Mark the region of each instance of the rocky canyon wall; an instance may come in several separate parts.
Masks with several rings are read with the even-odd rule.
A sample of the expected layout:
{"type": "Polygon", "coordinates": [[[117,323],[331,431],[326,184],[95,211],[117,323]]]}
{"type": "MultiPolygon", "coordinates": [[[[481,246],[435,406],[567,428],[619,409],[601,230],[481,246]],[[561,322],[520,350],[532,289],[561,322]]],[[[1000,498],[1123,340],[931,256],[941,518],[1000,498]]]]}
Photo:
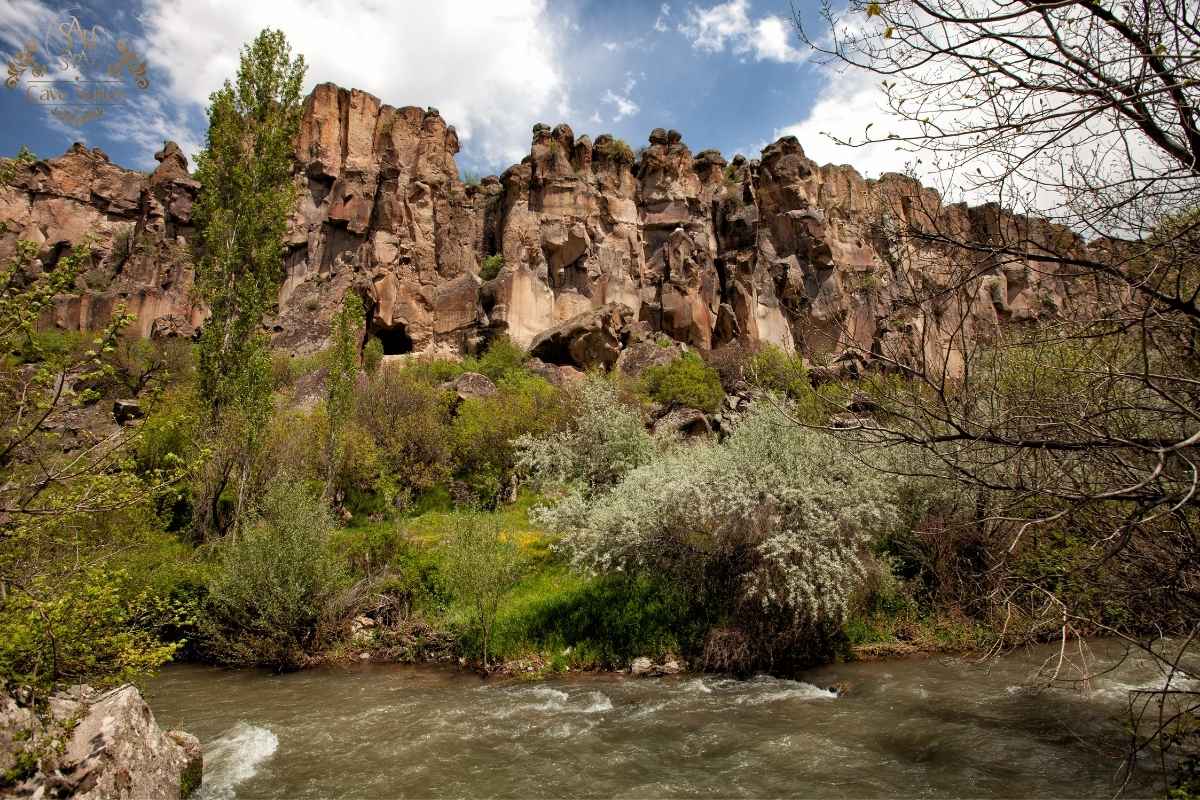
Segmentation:
{"type": "MultiPolygon", "coordinates": [[[[277,346],[304,353],[324,346],[333,313],[349,290],[367,299],[369,328],[389,353],[475,350],[491,337],[504,333],[548,360],[584,366],[611,362],[629,340],[663,334],[702,350],[733,342],[768,342],[818,359],[851,350],[884,358],[926,357],[954,368],[962,343],[993,335],[1004,325],[1078,314],[1095,301],[1096,288],[1064,275],[1054,263],[1003,258],[930,243],[910,236],[910,230],[940,230],[987,242],[1009,237],[1083,251],[1087,246],[1067,230],[984,206],[943,205],[936,193],[899,174],[868,181],[848,166],[817,166],[792,136],[779,139],[752,161],[737,155],[730,164],[716,151],[690,152],[678,132],[656,129],[638,154],[608,135],[576,137],[568,126],[534,125],[530,156],[498,176],[465,186],[455,163],[459,137],[434,109],[393,108],[368,93],[322,84],[307,98],[296,148],[298,203],[290,222],[277,314],[267,321],[277,346]],[[499,274],[480,277],[485,258],[503,256],[499,274]]],[[[80,331],[102,325],[119,302],[136,315],[142,335],[186,335],[202,323],[205,311],[192,300],[191,209],[199,187],[177,146],[167,142],[150,175],[119,168],[101,152],[75,145],[63,156],[22,166],[8,188],[0,189],[0,259],[10,257],[19,238],[35,241],[43,269],[74,244],[89,240],[95,257],[73,296],[61,298],[47,324],[80,331]]]]}

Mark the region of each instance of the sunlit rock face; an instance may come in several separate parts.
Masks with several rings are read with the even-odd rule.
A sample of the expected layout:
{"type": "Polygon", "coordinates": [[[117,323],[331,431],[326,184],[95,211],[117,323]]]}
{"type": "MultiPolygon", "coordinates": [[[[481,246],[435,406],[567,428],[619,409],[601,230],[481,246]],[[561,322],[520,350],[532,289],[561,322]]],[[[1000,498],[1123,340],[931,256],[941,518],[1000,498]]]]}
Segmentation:
{"type": "MultiPolygon", "coordinates": [[[[678,132],[655,129],[638,154],[608,135],[577,137],[569,126],[534,125],[530,155],[498,176],[465,186],[455,163],[459,137],[435,109],[395,108],[364,92],[322,84],[306,100],[295,153],[297,204],[290,220],[277,313],[266,321],[277,346],[301,353],[325,346],[332,317],[347,292],[356,291],[367,301],[369,331],[381,339],[386,353],[474,350],[501,333],[578,366],[584,357],[609,365],[627,344],[661,334],[703,351],[732,342],[762,342],[824,360],[851,349],[886,359],[924,358],[956,370],[964,347],[1009,325],[1083,313],[1095,303],[1095,288],[1068,278],[1050,261],[1022,261],[917,241],[906,231],[935,229],[981,241],[1030,241],[1083,252],[1085,245],[1069,231],[989,206],[943,205],[937,193],[899,174],[868,181],[848,166],[816,165],[793,136],[779,139],[752,161],[709,150],[693,155],[678,132]],[[479,277],[485,257],[503,256],[498,274],[479,277]],[[572,330],[589,339],[573,345],[572,330]]],[[[103,153],[76,145],[66,155],[19,168],[11,185],[0,190],[0,256],[10,257],[19,237],[37,243],[41,268],[51,265],[71,245],[92,237],[93,265],[79,280],[80,295],[61,299],[45,323],[81,330],[102,325],[120,302],[136,315],[142,335],[189,335],[206,315],[192,294],[191,210],[199,189],[178,146],[167,142],[150,176],[116,167],[103,153]]]]}

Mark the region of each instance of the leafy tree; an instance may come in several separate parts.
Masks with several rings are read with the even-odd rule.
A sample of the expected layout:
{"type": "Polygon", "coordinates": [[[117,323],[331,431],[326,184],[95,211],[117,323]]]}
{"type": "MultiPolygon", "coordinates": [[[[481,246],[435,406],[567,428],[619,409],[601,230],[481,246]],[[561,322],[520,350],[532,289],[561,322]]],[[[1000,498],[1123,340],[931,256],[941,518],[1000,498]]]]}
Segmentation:
{"type": "MultiPolygon", "coordinates": [[[[1196,535],[1200,482],[1197,460],[1200,357],[1200,215],[1195,211],[1200,184],[1200,37],[1194,5],[1186,0],[1129,0],[1125,2],[990,2],[975,0],[853,0],[843,8],[824,7],[829,33],[805,38],[826,56],[880,76],[889,114],[848,143],[909,148],[947,189],[965,188],[984,201],[1030,215],[990,216],[987,225],[958,225],[933,193],[901,190],[880,221],[880,232],[900,251],[917,244],[940,253],[948,273],[931,287],[919,265],[896,260],[892,284],[922,316],[913,323],[935,332],[943,313],[952,360],[941,358],[939,345],[908,354],[881,346],[875,360],[908,378],[875,394],[880,413],[842,432],[862,444],[913,444],[922,455],[908,467],[955,482],[968,503],[973,530],[1017,554],[1035,538],[1070,540],[1072,570],[1120,564],[1106,600],[1144,609],[1133,630],[1116,627],[1076,585],[1050,570],[1011,570],[1002,598],[1057,631],[1064,644],[1072,632],[1100,631],[1124,637],[1171,676],[1200,633],[1200,542],[1196,535]],[[1043,300],[1052,321],[1027,332],[999,338],[968,335],[964,311],[980,298],[999,297],[1013,269],[1056,280],[1080,305],[1063,311],[1052,296],[1043,300]]],[[[1130,707],[1179,702],[1181,711],[1166,722],[1195,725],[1200,693],[1179,690],[1166,680],[1156,704],[1145,695],[1130,707]]],[[[1166,748],[1182,742],[1156,723],[1145,738],[1136,735],[1135,758],[1155,741],[1166,748]]]]}
{"type": "MultiPolygon", "coordinates": [[[[269,344],[261,328],[263,316],[275,304],[282,275],[282,258],[287,220],[297,198],[292,180],[294,141],[298,134],[305,63],[302,56],[292,58],[290,47],[281,31],[264,30],[243,50],[235,83],[227,82],[209,98],[207,145],[198,158],[196,175],[202,186],[195,209],[197,290],[211,312],[200,337],[198,393],[208,408],[211,425],[221,424],[224,437],[240,439],[239,453],[225,459],[209,487],[208,504],[216,504],[233,471],[237,471],[237,510],[244,506],[250,471],[270,410],[271,382],[269,344]]],[[[216,514],[209,512],[197,518],[208,522],[216,514]]]]}
{"type": "Polygon", "coordinates": [[[465,599],[471,606],[473,622],[479,633],[482,666],[486,671],[489,666],[489,648],[500,602],[515,586],[521,574],[522,560],[518,545],[511,535],[502,531],[495,517],[477,513],[458,516],[455,529],[446,545],[446,572],[454,596],[465,599]]]}
{"type": "Polygon", "coordinates": [[[347,422],[351,420],[354,408],[354,390],[359,368],[359,345],[364,319],[364,309],[361,297],[353,290],[345,295],[342,307],[333,319],[332,344],[329,367],[326,379],[327,393],[328,435],[326,443],[328,470],[326,481],[326,495],[332,488],[336,469],[342,447],[342,432],[347,422]]]}
{"type": "Polygon", "coordinates": [[[117,560],[141,546],[154,529],[154,499],[179,478],[180,464],[139,470],[133,456],[141,439],[139,426],[124,427],[83,447],[64,432],[68,415],[79,413],[100,397],[96,387],[112,382],[115,370],[109,360],[130,317],[119,307],[88,349],[47,347],[36,326],[56,295],[71,290],[75,277],[92,257],[88,243],[80,244],[41,272],[30,269],[37,252],[36,244],[20,241],[13,259],[0,270],[0,642],[0,679],[47,689],[64,682],[84,679],[104,683],[137,677],[170,657],[175,647],[161,645],[141,611],[155,602],[133,590],[125,591],[117,560]]]}

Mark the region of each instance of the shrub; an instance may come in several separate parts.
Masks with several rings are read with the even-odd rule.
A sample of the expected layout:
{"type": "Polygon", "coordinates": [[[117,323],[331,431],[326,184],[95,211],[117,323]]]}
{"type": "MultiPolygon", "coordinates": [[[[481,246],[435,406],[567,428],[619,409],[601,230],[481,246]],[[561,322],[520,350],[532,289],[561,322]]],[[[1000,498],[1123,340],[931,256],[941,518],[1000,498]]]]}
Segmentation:
{"type": "Polygon", "coordinates": [[[619,163],[631,165],[635,162],[634,152],[626,142],[619,138],[614,137],[599,140],[596,145],[597,152],[604,158],[619,163]]]}
{"type": "Polygon", "coordinates": [[[384,354],[383,346],[381,340],[375,336],[371,336],[365,346],[363,354],[363,366],[368,375],[375,375],[379,368],[382,362],[384,354]]]}
{"type": "Polygon", "coordinates": [[[498,253],[484,258],[481,264],[479,276],[482,281],[490,281],[497,277],[504,264],[504,257],[498,253]]]}
{"type": "Polygon", "coordinates": [[[480,357],[469,357],[464,360],[462,367],[464,371],[478,372],[497,382],[510,375],[526,372],[523,366],[529,355],[505,335],[491,341],[486,350],[480,357]]]}
{"type": "Polygon", "coordinates": [[[372,438],[387,473],[394,477],[401,503],[445,480],[450,476],[453,443],[449,424],[453,395],[426,380],[425,368],[418,365],[406,366],[388,365],[381,368],[356,395],[355,416],[358,426],[372,438]]]}
{"type": "Polygon", "coordinates": [[[538,436],[557,430],[564,422],[566,411],[562,393],[543,379],[523,372],[510,372],[497,383],[498,392],[490,397],[470,398],[462,403],[453,422],[453,436],[457,477],[465,482],[476,498],[490,504],[500,497],[501,492],[509,487],[516,463],[516,440],[523,434],[538,436]]]}
{"type": "Polygon", "coordinates": [[[712,413],[718,410],[724,394],[718,373],[694,353],[688,352],[668,364],[653,366],[645,371],[643,379],[646,392],[652,399],[670,406],[682,406],[701,410],[712,413]]]}
{"type": "Polygon", "coordinates": [[[568,421],[566,430],[538,437],[525,435],[516,440],[518,466],[537,483],[559,482],[581,484],[589,490],[613,484],[630,470],[648,462],[654,454],[654,440],[646,430],[639,410],[623,403],[615,386],[604,378],[594,375],[588,377],[579,387],[568,394],[568,421]]]}
{"type": "Polygon", "coordinates": [[[108,686],[142,678],[173,656],[180,644],[160,642],[155,631],[170,614],[169,603],[147,591],[128,591],[125,573],[95,568],[50,582],[39,578],[24,591],[11,593],[0,606],[0,678],[4,682],[47,691],[61,684],[88,682],[98,686],[108,686]]]}
{"type": "Polygon", "coordinates": [[[295,668],[305,663],[307,654],[321,645],[323,636],[335,622],[336,600],[343,586],[344,572],[329,547],[334,525],[328,509],[315,494],[295,480],[274,481],[261,502],[235,530],[218,544],[204,626],[207,652],[219,662],[238,665],[263,664],[279,669],[295,668]]]}
{"type": "Polygon", "coordinates": [[[703,602],[720,610],[753,639],[759,663],[785,658],[808,660],[826,656],[864,572],[860,554],[871,538],[895,527],[899,519],[892,491],[894,481],[866,468],[834,437],[795,426],[773,407],[759,407],[721,444],[706,443],[680,449],[631,471],[611,489],[588,498],[579,491],[535,515],[538,522],[565,533],[561,546],[577,567],[602,572],[642,572],[668,577],[703,602]],[[814,649],[786,653],[800,641],[814,649]]]}
{"type": "Polygon", "coordinates": [[[502,531],[494,517],[481,514],[459,515],[456,528],[445,545],[445,559],[446,573],[451,590],[458,599],[470,605],[472,621],[479,634],[482,666],[488,668],[489,645],[501,599],[513,589],[519,579],[522,563],[520,551],[513,535],[502,531]]]}
{"type": "Polygon", "coordinates": [[[776,346],[767,344],[751,355],[745,366],[745,377],[753,386],[798,400],[806,399],[813,391],[807,368],[801,356],[797,354],[789,354],[776,346]]]}

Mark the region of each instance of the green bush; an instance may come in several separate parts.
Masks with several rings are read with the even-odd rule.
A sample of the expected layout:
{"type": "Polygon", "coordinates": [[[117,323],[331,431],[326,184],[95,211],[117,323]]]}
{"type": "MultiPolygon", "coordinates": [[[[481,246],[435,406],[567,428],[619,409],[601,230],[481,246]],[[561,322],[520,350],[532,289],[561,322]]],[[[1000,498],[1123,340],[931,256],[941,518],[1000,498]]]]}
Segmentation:
{"type": "Polygon", "coordinates": [[[469,357],[463,361],[463,370],[480,373],[497,382],[508,376],[526,372],[523,365],[528,359],[528,354],[505,335],[490,342],[485,352],[480,357],[469,357]]]}
{"type": "Polygon", "coordinates": [[[400,504],[444,481],[451,475],[453,444],[450,426],[450,414],[454,398],[451,393],[440,388],[436,377],[430,382],[432,363],[401,367],[389,365],[380,369],[356,395],[355,418],[359,427],[371,437],[386,470],[396,481],[400,504]]]}
{"type": "Polygon", "coordinates": [[[484,258],[481,264],[479,275],[480,279],[486,282],[492,280],[497,277],[504,264],[504,257],[500,254],[494,254],[484,258]]]}
{"type": "Polygon", "coordinates": [[[470,616],[474,630],[478,635],[482,663],[485,671],[489,664],[489,649],[501,600],[516,586],[523,566],[521,553],[513,532],[501,530],[496,517],[482,514],[459,515],[455,529],[445,544],[445,567],[448,584],[457,600],[471,608],[470,616]]]}
{"type": "Polygon", "coordinates": [[[759,388],[798,400],[805,400],[813,391],[807,368],[801,356],[797,354],[789,354],[776,346],[767,344],[751,355],[745,366],[745,376],[748,382],[759,388]]]}
{"type": "Polygon", "coordinates": [[[624,140],[614,137],[597,140],[595,148],[601,157],[622,164],[632,165],[635,160],[634,152],[624,140]]]}
{"type": "Polygon", "coordinates": [[[544,435],[560,428],[565,423],[566,409],[561,392],[542,378],[520,371],[511,371],[497,382],[498,392],[492,396],[466,399],[460,406],[452,425],[456,476],[466,484],[478,499],[488,504],[494,502],[508,485],[516,466],[516,440],[523,434],[544,435]]]}
{"type": "Polygon", "coordinates": [[[643,377],[643,384],[646,392],[652,399],[669,406],[680,406],[698,409],[711,413],[718,411],[725,394],[718,373],[694,353],[688,352],[668,364],[653,366],[646,370],[643,377]]]}
{"type": "MultiPolygon", "coordinates": [[[[895,479],[866,468],[838,439],[799,427],[772,406],[761,406],[748,416],[725,441],[682,447],[629,472],[610,490],[589,496],[577,492],[534,514],[537,522],[565,534],[559,545],[577,568],[608,573],[642,573],[668,580],[730,622],[722,638],[742,637],[748,648],[740,666],[762,666],[778,660],[803,662],[827,657],[865,572],[861,554],[874,538],[896,527],[895,479]]],[[[717,653],[712,661],[726,669],[739,666],[729,655],[717,653]]]]}
{"type": "Polygon", "coordinates": [[[381,340],[375,336],[371,336],[364,348],[363,355],[363,366],[368,375],[374,375],[378,370],[382,362],[384,354],[383,346],[381,340]]]}
{"type": "Polygon", "coordinates": [[[143,678],[172,657],[181,644],[160,642],[156,630],[174,616],[170,602],[132,585],[124,572],[95,568],[56,579],[53,583],[41,578],[21,592],[11,592],[0,606],[0,679],[6,684],[29,686],[44,692],[63,684],[87,682],[97,686],[108,686],[143,678]]]}
{"type": "Polygon", "coordinates": [[[340,621],[338,599],[346,581],[345,572],[329,547],[334,525],[328,509],[315,494],[295,480],[276,480],[246,521],[217,545],[203,628],[207,653],[218,662],[235,665],[262,664],[282,670],[304,665],[308,654],[319,649],[340,621]]]}
{"type": "Polygon", "coordinates": [[[654,440],[646,430],[640,411],[622,402],[617,386],[603,377],[592,374],[580,385],[567,393],[568,410],[565,430],[538,437],[526,435],[516,440],[520,468],[536,484],[560,483],[581,485],[589,491],[613,484],[630,470],[648,462],[654,456],[654,440]]]}

